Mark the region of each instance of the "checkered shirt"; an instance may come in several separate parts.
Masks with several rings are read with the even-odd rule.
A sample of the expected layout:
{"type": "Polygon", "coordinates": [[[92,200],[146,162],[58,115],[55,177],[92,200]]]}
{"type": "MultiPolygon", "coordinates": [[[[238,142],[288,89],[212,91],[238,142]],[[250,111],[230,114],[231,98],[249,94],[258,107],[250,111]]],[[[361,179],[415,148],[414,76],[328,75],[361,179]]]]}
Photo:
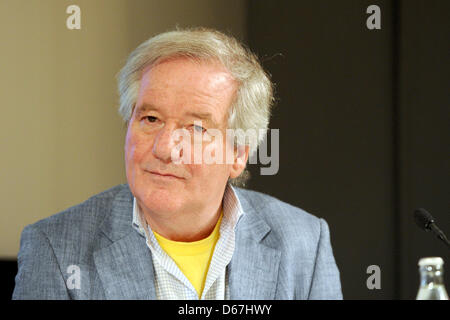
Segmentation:
{"type": "MultiPolygon", "coordinates": [[[[215,247],[208,271],[207,276],[202,294],[200,300],[228,300],[230,296],[228,284],[227,267],[233,254],[235,245],[235,228],[240,218],[243,214],[242,207],[235,191],[231,185],[227,184],[224,194],[222,203],[223,207],[223,216],[219,231],[220,235],[215,247]]],[[[161,248],[152,231],[141,214],[137,205],[136,198],[134,198],[133,209],[133,227],[141,236],[145,237],[147,245],[151,252],[152,256],[155,277],[154,280],[157,300],[199,300],[198,295],[194,287],[178,267],[171,257],[161,248]]]]}

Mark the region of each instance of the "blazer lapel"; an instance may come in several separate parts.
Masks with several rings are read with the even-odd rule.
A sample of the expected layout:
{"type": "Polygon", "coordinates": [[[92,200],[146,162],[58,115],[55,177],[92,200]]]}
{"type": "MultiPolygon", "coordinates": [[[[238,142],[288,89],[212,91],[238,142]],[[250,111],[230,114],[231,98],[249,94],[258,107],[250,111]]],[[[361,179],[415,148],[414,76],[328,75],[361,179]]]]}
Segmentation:
{"type": "Polygon", "coordinates": [[[146,244],[145,238],[132,228],[133,197],[127,185],[125,185],[124,189],[116,195],[110,215],[104,220],[101,226],[102,233],[102,237],[107,239],[102,241],[105,245],[94,252],[94,262],[105,291],[106,299],[156,299],[154,283],[154,273],[151,253],[146,244]]]}
{"type": "MultiPolygon", "coordinates": [[[[112,206],[110,215],[105,218],[100,227],[102,231],[100,242],[101,246],[94,253],[94,262],[105,291],[106,299],[156,299],[154,280],[154,273],[151,253],[147,246],[144,238],[132,228],[133,196],[126,184],[123,189],[117,194],[112,206]]],[[[243,206],[244,214],[236,227],[235,242],[235,251],[228,267],[230,298],[235,300],[239,299],[252,300],[257,299],[266,300],[275,298],[281,252],[275,249],[277,240],[270,232],[270,228],[243,196],[238,197],[243,206]]]]}
{"type": "Polygon", "coordinates": [[[270,239],[270,228],[262,218],[257,215],[252,207],[240,196],[240,200],[243,206],[244,214],[238,224],[236,229],[235,250],[231,261],[229,265],[229,276],[230,298],[233,300],[266,300],[274,299],[278,276],[281,252],[269,246],[270,242],[277,241],[275,238],[270,239]]]}
{"type": "Polygon", "coordinates": [[[106,298],[115,300],[122,299],[156,299],[154,283],[154,277],[151,254],[144,241],[136,231],[127,236],[113,243],[113,244],[94,253],[94,260],[105,291],[106,298]]]}

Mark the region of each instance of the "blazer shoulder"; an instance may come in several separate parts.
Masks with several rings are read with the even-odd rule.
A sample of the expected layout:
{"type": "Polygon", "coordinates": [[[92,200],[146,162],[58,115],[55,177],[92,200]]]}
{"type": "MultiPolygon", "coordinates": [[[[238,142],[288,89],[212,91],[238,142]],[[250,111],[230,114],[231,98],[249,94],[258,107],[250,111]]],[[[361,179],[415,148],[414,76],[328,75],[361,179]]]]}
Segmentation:
{"type": "Polygon", "coordinates": [[[123,190],[129,187],[125,184],[121,184],[92,196],[83,202],[68,208],[60,212],[38,221],[28,226],[28,228],[33,228],[47,235],[50,234],[57,236],[59,231],[68,230],[74,230],[79,231],[84,230],[89,232],[94,230],[103,220],[112,207],[112,203],[116,195],[123,190]]]}
{"type": "Polygon", "coordinates": [[[321,221],[322,219],[300,208],[272,196],[256,191],[246,189],[236,188],[244,211],[250,211],[257,215],[268,223],[271,228],[289,237],[289,235],[296,236],[300,233],[304,234],[315,235],[314,238],[321,233],[321,221]]]}
{"type": "Polygon", "coordinates": [[[311,223],[318,223],[320,218],[302,209],[277,198],[273,196],[256,191],[252,190],[239,188],[234,188],[237,190],[240,201],[243,197],[244,202],[252,207],[257,213],[265,215],[269,214],[271,216],[276,212],[277,217],[296,218],[301,219],[307,221],[311,223]]]}

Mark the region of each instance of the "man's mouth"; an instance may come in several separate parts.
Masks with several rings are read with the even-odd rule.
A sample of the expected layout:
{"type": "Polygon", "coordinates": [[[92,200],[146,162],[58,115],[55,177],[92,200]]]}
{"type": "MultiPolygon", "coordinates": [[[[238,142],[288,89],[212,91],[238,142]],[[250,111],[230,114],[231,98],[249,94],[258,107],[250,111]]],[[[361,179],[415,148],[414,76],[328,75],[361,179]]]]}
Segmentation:
{"type": "Polygon", "coordinates": [[[164,178],[165,178],[182,179],[184,178],[178,176],[171,173],[168,173],[156,171],[146,171],[153,175],[164,178]]]}

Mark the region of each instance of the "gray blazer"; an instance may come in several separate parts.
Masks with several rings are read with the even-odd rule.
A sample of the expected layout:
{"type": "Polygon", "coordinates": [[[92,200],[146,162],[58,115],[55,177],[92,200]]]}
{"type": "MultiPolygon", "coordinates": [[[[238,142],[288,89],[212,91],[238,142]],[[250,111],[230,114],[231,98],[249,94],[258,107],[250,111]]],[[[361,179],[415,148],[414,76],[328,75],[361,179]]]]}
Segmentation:
{"type": "MultiPolygon", "coordinates": [[[[155,299],[154,273],[151,253],[144,239],[132,227],[132,216],[133,196],[125,183],[97,195],[78,205],[26,227],[22,232],[18,262],[18,271],[13,299],[155,299]],[[73,279],[71,265],[78,265],[80,278],[79,288],[68,285],[73,279]]],[[[327,223],[322,219],[317,218],[300,209],[269,196],[257,192],[236,188],[244,213],[236,228],[235,252],[228,267],[230,299],[342,299],[340,276],[332,251],[327,223]]]]}

